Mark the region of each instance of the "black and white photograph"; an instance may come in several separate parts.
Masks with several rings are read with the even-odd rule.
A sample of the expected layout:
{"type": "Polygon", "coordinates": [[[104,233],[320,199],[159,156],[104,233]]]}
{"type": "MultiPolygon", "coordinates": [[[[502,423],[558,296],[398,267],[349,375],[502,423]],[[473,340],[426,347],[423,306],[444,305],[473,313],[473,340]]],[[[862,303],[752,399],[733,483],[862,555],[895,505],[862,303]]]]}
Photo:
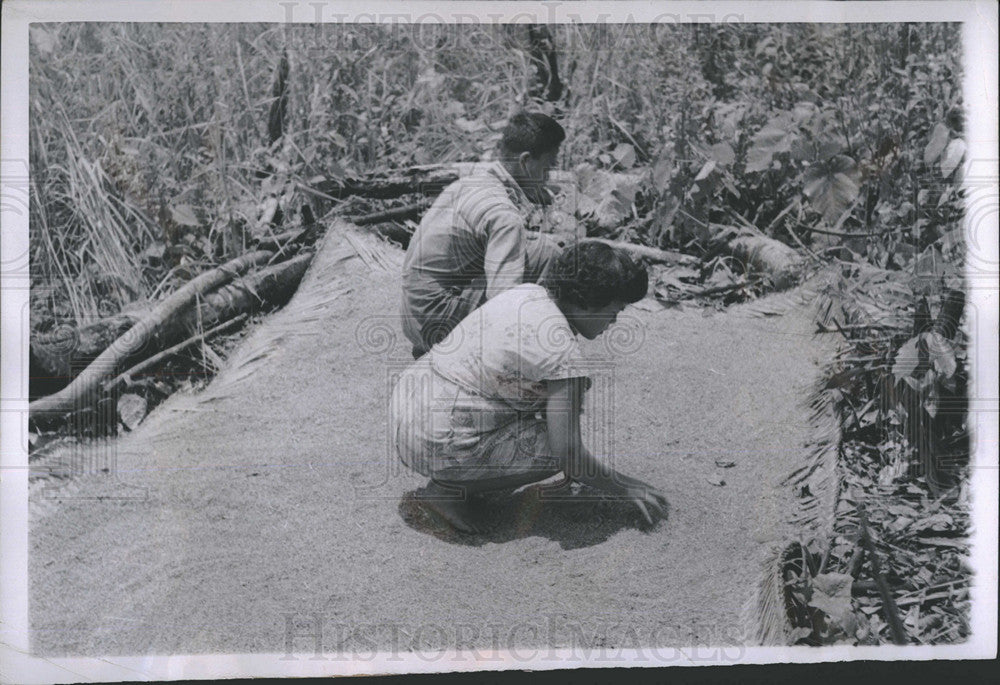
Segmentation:
{"type": "Polygon", "coordinates": [[[42,683],[624,667],[710,666],[864,660],[995,659],[997,652],[997,397],[998,282],[997,5],[985,2],[212,2],[12,2],[3,3],[2,232],[2,477],[0,481],[0,683],[42,683]]]}

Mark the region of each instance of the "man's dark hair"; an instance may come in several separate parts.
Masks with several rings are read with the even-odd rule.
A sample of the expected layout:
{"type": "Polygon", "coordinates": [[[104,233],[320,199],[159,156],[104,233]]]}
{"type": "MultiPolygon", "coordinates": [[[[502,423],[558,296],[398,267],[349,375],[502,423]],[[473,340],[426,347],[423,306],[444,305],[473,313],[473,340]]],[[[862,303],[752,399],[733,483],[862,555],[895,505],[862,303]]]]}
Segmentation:
{"type": "Polygon", "coordinates": [[[557,301],[591,309],[603,307],[615,300],[633,304],[645,297],[648,286],[648,271],[644,265],[637,262],[626,252],[597,241],[585,241],[566,248],[550,266],[543,284],[557,301]]]}
{"type": "Polygon", "coordinates": [[[542,113],[521,111],[512,116],[503,131],[499,147],[502,157],[506,159],[518,157],[522,152],[529,152],[533,157],[537,157],[549,151],[557,148],[565,139],[565,132],[562,126],[552,118],[542,113]]]}

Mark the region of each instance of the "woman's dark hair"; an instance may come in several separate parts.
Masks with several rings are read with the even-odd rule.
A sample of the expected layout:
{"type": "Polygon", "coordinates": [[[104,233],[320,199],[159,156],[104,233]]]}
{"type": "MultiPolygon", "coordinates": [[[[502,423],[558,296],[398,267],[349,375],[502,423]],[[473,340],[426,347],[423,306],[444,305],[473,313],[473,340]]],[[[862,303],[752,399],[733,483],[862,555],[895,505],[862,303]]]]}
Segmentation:
{"type": "Polygon", "coordinates": [[[644,265],[637,262],[626,252],[598,241],[583,241],[565,249],[548,268],[543,284],[557,301],[591,309],[603,307],[613,301],[633,303],[645,297],[648,286],[648,272],[644,265]]]}
{"type": "Polygon", "coordinates": [[[512,116],[503,131],[499,147],[500,155],[506,159],[517,157],[523,152],[529,152],[533,157],[537,157],[549,151],[557,148],[565,139],[565,132],[562,126],[552,118],[542,113],[521,111],[512,116]]]}

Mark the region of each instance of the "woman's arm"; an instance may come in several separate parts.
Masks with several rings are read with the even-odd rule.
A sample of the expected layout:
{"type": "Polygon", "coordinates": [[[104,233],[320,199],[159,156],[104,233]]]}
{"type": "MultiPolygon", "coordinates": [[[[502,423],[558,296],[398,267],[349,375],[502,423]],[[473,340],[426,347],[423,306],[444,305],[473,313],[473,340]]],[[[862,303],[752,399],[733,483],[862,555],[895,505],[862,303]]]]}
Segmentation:
{"type": "Polygon", "coordinates": [[[580,429],[580,416],[586,381],[583,377],[562,380],[549,381],[550,394],[546,411],[549,446],[552,454],[562,460],[564,471],[567,477],[599,489],[610,494],[630,499],[638,506],[648,521],[653,522],[648,510],[660,517],[664,516],[665,497],[660,492],[639,480],[625,476],[593,456],[583,445],[580,429]]]}
{"type": "Polygon", "coordinates": [[[614,483],[610,482],[611,470],[595,459],[583,445],[580,429],[580,417],[582,406],[585,378],[573,378],[563,380],[549,381],[550,394],[546,410],[547,430],[550,452],[562,461],[564,471],[567,477],[616,494],[625,494],[616,490],[614,483]]]}

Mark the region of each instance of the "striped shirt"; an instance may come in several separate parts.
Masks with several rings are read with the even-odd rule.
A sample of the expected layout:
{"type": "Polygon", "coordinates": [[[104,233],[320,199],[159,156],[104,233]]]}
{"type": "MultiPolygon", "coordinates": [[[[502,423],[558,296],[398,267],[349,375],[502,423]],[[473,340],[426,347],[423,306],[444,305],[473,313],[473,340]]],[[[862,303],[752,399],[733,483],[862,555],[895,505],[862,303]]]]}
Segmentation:
{"type": "Polygon", "coordinates": [[[428,210],[411,240],[403,263],[403,332],[414,345],[428,347],[435,328],[443,332],[453,327],[483,301],[523,282],[525,273],[525,224],[532,207],[529,199],[499,161],[482,164],[469,175],[450,184],[428,210]]]}

